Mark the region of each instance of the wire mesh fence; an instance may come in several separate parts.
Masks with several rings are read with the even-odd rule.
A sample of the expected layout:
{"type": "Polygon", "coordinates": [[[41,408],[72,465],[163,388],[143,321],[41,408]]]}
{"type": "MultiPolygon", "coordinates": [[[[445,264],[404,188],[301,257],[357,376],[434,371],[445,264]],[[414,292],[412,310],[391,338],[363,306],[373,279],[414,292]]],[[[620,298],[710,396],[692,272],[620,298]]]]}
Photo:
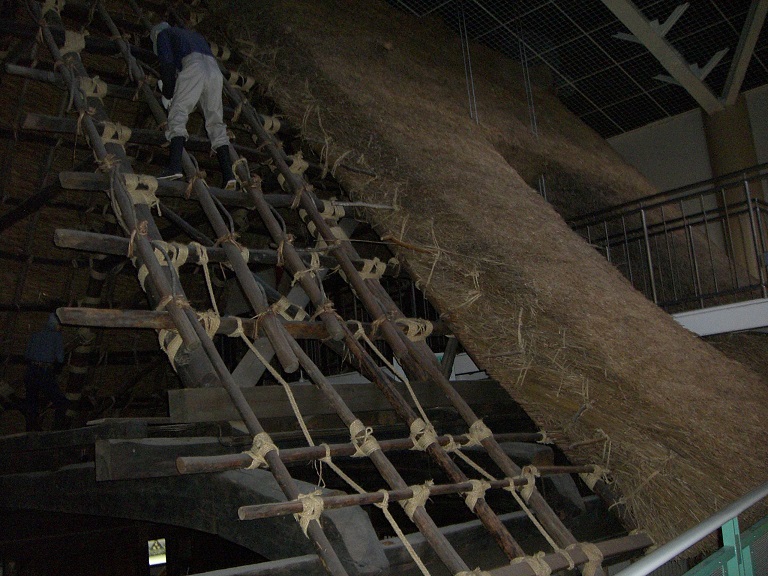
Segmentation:
{"type": "MultiPolygon", "coordinates": [[[[606,138],[697,107],[697,103],[684,88],[664,78],[668,73],[658,61],[642,44],[626,39],[627,29],[600,0],[521,0],[514,2],[499,0],[387,0],[391,4],[420,18],[432,15],[442,16],[450,27],[458,33],[461,12],[466,22],[466,31],[471,41],[483,44],[515,59],[520,59],[522,41],[531,57],[530,66],[541,65],[553,70],[557,94],[569,109],[606,138]]],[[[634,4],[652,24],[664,28],[664,24],[674,22],[664,36],[702,78],[715,95],[722,94],[750,8],[751,0],[703,0],[684,4],[678,0],[636,0],[634,4]]],[[[768,83],[768,34],[764,30],[759,38],[742,86],[746,90],[768,83]]]]}

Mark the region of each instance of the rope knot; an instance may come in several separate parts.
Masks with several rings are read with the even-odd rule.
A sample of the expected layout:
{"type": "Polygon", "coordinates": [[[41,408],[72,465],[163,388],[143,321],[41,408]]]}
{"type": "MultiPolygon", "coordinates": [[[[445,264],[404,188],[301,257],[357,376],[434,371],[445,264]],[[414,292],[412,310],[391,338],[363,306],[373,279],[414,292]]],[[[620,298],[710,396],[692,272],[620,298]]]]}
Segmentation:
{"type": "Polygon", "coordinates": [[[477,501],[484,498],[485,492],[492,487],[489,482],[485,480],[478,480],[474,479],[469,481],[472,485],[472,489],[468,492],[464,493],[465,497],[465,502],[470,511],[474,511],[477,501]]]}
{"type": "Polygon", "coordinates": [[[349,426],[351,441],[356,450],[352,457],[367,457],[373,452],[381,449],[373,434],[373,429],[364,425],[359,419],[355,419],[349,426]]]}
{"type": "Polygon", "coordinates": [[[412,520],[415,512],[418,507],[423,507],[429,498],[430,494],[430,490],[434,483],[433,481],[429,480],[422,484],[409,486],[413,493],[412,497],[404,501],[400,502],[407,516],[412,520]]]}
{"type": "Polygon", "coordinates": [[[433,323],[427,320],[412,318],[397,318],[394,323],[406,327],[406,337],[410,340],[416,342],[423,341],[432,334],[434,327],[433,323]]]}
{"type": "Polygon", "coordinates": [[[540,552],[533,556],[524,556],[513,559],[510,563],[511,565],[520,564],[527,564],[535,574],[537,576],[549,576],[552,572],[551,568],[544,559],[544,552],[540,552]]]}
{"type": "Polygon", "coordinates": [[[483,440],[493,436],[492,431],[485,425],[481,419],[477,419],[470,427],[469,431],[466,435],[468,439],[467,443],[463,445],[463,448],[481,445],[483,440]]]}
{"type": "Polygon", "coordinates": [[[515,486],[514,482],[510,482],[510,486],[506,489],[519,490],[521,496],[526,503],[527,503],[536,487],[536,478],[540,477],[540,473],[535,466],[525,466],[522,470],[520,475],[516,479],[522,479],[527,482],[521,486],[515,486]]]}
{"type": "Polygon", "coordinates": [[[589,559],[582,569],[582,576],[594,576],[598,569],[601,567],[604,556],[600,549],[595,544],[587,542],[570,544],[566,549],[569,552],[575,549],[580,549],[582,553],[589,559]]]}
{"type": "Polygon", "coordinates": [[[594,491],[594,487],[598,481],[608,482],[608,474],[611,472],[606,468],[597,465],[593,465],[593,471],[590,473],[580,473],[579,476],[583,480],[590,490],[594,491]]]}
{"type": "Polygon", "coordinates": [[[303,511],[294,515],[303,531],[304,535],[308,537],[307,531],[310,522],[315,521],[319,523],[319,519],[324,509],[324,502],[321,496],[321,490],[316,490],[310,493],[297,495],[297,500],[302,503],[303,511]]]}
{"type": "Polygon", "coordinates": [[[272,440],[268,433],[264,432],[260,432],[254,436],[251,449],[243,453],[250,456],[253,460],[251,464],[245,469],[254,469],[262,467],[267,468],[268,466],[265,457],[269,452],[274,451],[279,452],[279,450],[272,440]]]}
{"type": "Polygon", "coordinates": [[[437,441],[437,434],[432,424],[426,422],[421,418],[416,418],[410,426],[410,437],[413,444],[412,450],[425,451],[429,446],[437,441]]]}

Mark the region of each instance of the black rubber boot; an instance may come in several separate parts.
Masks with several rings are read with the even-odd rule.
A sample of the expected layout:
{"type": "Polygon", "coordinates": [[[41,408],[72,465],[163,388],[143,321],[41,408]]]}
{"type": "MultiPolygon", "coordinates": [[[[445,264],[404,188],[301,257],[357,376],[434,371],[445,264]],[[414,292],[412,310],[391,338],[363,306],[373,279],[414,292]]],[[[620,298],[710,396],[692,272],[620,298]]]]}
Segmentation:
{"type": "Polygon", "coordinates": [[[170,160],[168,165],[160,174],[157,178],[159,180],[177,180],[183,178],[182,159],[184,148],[185,138],[182,136],[176,136],[170,140],[170,160]]]}
{"type": "Polygon", "coordinates": [[[233,190],[237,187],[237,182],[233,173],[231,159],[228,145],[218,147],[215,151],[222,175],[222,188],[229,190],[233,190]]]}

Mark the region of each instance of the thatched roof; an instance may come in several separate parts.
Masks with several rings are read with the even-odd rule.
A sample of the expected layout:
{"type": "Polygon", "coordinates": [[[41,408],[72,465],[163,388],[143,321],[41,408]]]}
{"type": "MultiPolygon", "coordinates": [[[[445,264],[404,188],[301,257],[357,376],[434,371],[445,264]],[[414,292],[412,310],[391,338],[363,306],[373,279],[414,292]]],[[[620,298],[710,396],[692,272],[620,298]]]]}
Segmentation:
{"type": "Polygon", "coordinates": [[[649,530],[661,542],[669,539],[766,479],[768,389],[763,379],[686,331],[638,293],[601,256],[567,228],[562,216],[646,195],[653,189],[597,136],[570,115],[545,87],[534,88],[539,138],[530,133],[521,76],[515,64],[474,45],[472,54],[480,123],[468,119],[460,43],[438,22],[428,27],[382,2],[315,2],[295,1],[220,3],[239,17],[221,21],[218,31],[252,55],[247,66],[289,120],[302,126],[305,140],[327,155],[329,167],[338,159],[376,174],[375,178],[339,167],[335,175],[355,199],[399,206],[395,214],[371,211],[367,215],[382,238],[394,237],[398,255],[478,363],[505,386],[541,426],[556,434],[559,446],[574,460],[607,465],[633,523],[649,530]],[[549,181],[550,205],[529,186],[542,172],[549,181]]]}

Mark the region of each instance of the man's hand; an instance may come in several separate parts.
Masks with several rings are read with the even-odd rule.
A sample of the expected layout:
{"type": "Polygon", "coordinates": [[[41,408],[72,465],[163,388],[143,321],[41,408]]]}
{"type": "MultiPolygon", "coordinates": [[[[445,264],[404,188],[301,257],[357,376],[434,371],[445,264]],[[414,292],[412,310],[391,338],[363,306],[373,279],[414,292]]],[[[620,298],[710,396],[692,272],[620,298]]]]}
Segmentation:
{"type": "Polygon", "coordinates": [[[161,96],[161,100],[162,104],[166,111],[168,111],[170,106],[171,101],[163,96],[161,96]]]}

